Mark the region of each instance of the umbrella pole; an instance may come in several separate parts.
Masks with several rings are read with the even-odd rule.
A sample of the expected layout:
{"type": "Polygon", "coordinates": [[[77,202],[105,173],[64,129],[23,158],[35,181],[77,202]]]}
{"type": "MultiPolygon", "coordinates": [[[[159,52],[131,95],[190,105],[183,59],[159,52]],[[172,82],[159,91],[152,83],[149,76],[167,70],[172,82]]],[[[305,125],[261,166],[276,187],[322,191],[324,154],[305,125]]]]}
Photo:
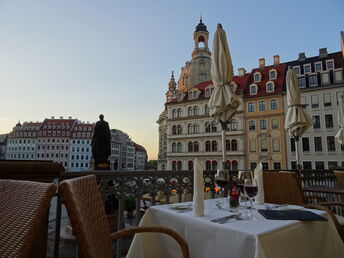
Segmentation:
{"type": "Polygon", "coordinates": [[[225,142],[226,144],[226,138],[225,131],[227,123],[219,122],[221,123],[222,133],[222,165],[225,176],[226,178],[227,174],[227,170],[225,169],[227,169],[226,162],[226,147],[225,142]]]}
{"type": "Polygon", "coordinates": [[[296,166],[297,170],[301,171],[302,167],[300,163],[299,150],[299,137],[297,136],[294,137],[295,141],[295,145],[296,149],[295,147],[296,153],[296,166]]]}

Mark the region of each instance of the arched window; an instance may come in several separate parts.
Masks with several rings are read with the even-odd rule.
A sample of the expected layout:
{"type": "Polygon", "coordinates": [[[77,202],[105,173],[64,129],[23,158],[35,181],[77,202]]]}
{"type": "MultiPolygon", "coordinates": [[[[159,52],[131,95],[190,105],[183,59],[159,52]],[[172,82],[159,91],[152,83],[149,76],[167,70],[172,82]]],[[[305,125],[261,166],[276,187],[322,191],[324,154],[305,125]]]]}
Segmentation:
{"type": "Polygon", "coordinates": [[[250,88],[250,95],[256,95],[258,90],[257,86],[255,85],[251,85],[250,88]]]}
{"type": "Polygon", "coordinates": [[[188,124],[188,134],[192,134],[193,132],[193,125],[192,124],[188,124]]]}
{"type": "Polygon", "coordinates": [[[178,125],[177,128],[177,133],[178,135],[182,134],[182,129],[181,125],[178,125]]]}
{"type": "Polygon", "coordinates": [[[230,145],[230,140],[226,140],[226,151],[230,151],[231,147],[230,149],[231,146],[230,145]]]}
{"type": "Polygon", "coordinates": [[[194,152],[198,152],[199,150],[199,145],[197,141],[195,141],[194,144],[193,148],[194,146],[194,152]]]}
{"type": "Polygon", "coordinates": [[[206,170],[211,170],[211,161],[207,160],[206,163],[206,170]]]}
{"type": "Polygon", "coordinates": [[[235,160],[233,160],[232,163],[232,170],[236,171],[237,169],[238,171],[238,162],[235,160]]]}
{"type": "Polygon", "coordinates": [[[193,111],[191,106],[190,108],[189,106],[188,111],[188,116],[192,116],[193,115],[192,112],[193,111]]]}
{"type": "Polygon", "coordinates": [[[176,125],[173,125],[172,128],[172,135],[178,134],[177,133],[177,129],[176,125]]]}
{"type": "Polygon", "coordinates": [[[214,120],[211,124],[211,130],[212,132],[216,132],[217,130],[217,125],[215,121],[214,120]]]}
{"type": "Polygon", "coordinates": [[[213,160],[215,161],[212,161],[212,170],[217,170],[217,161],[213,160]]]}
{"type": "Polygon", "coordinates": [[[205,115],[209,115],[210,110],[207,104],[205,107],[205,115]]]}
{"type": "Polygon", "coordinates": [[[188,152],[193,152],[194,148],[193,149],[193,144],[194,143],[190,142],[188,144],[188,152]]]}
{"type": "Polygon", "coordinates": [[[237,151],[238,147],[237,144],[237,140],[233,139],[231,142],[231,147],[232,151],[237,151]]]}
{"type": "Polygon", "coordinates": [[[212,151],[217,151],[217,142],[216,141],[212,141],[212,151]]]}
{"type": "Polygon", "coordinates": [[[188,170],[193,170],[193,162],[191,159],[188,163],[188,170]]]}
{"type": "Polygon", "coordinates": [[[178,161],[177,164],[177,170],[180,171],[182,170],[182,161],[178,161]]]}
{"type": "Polygon", "coordinates": [[[273,80],[277,78],[277,71],[274,69],[273,69],[269,71],[269,76],[270,80],[273,80]]]}
{"type": "Polygon", "coordinates": [[[172,152],[176,152],[177,151],[176,144],[177,143],[172,143],[172,152]]]}
{"type": "Polygon", "coordinates": [[[211,146],[210,141],[206,141],[205,146],[205,150],[207,151],[211,151],[211,146]]]}
{"type": "Polygon", "coordinates": [[[199,133],[199,125],[198,124],[194,124],[193,127],[193,132],[195,133],[199,133]]]}
{"type": "Polygon", "coordinates": [[[177,144],[177,152],[182,152],[182,144],[183,143],[179,142],[177,144]]]}
{"type": "Polygon", "coordinates": [[[193,115],[196,116],[198,115],[198,106],[195,106],[193,110],[193,115]]]}
{"type": "Polygon", "coordinates": [[[178,112],[177,116],[180,117],[182,117],[182,112],[181,108],[178,108],[178,112]]]}
{"type": "Polygon", "coordinates": [[[230,160],[227,160],[226,163],[227,169],[230,170],[231,170],[231,164],[230,160]]]}
{"type": "Polygon", "coordinates": [[[209,122],[206,122],[205,125],[205,132],[207,133],[211,131],[211,127],[209,122]]]}
{"type": "Polygon", "coordinates": [[[177,170],[176,163],[176,161],[172,161],[172,170],[177,170]]]}
{"type": "Polygon", "coordinates": [[[266,92],[273,92],[274,90],[274,82],[270,81],[266,83],[266,92]]]}
{"type": "Polygon", "coordinates": [[[260,82],[261,80],[261,74],[258,72],[257,71],[254,75],[254,82],[260,82]]]}
{"type": "Polygon", "coordinates": [[[172,118],[176,118],[177,116],[177,111],[178,110],[174,109],[172,111],[172,118]]]}

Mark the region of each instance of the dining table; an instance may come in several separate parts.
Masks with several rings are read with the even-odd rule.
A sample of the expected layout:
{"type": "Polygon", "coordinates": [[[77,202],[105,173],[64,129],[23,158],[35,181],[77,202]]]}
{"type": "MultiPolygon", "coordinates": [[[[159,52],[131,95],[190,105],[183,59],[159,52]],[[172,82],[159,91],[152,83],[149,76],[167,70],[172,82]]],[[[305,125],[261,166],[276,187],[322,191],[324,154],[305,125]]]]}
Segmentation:
{"type": "MultiPolygon", "coordinates": [[[[165,226],[177,231],[186,242],[188,246],[191,258],[218,258],[222,257],[235,258],[338,258],[344,258],[344,244],[339,235],[333,222],[325,211],[319,210],[309,210],[327,219],[327,221],[272,220],[264,218],[257,209],[271,209],[272,205],[254,205],[255,209],[251,210],[255,219],[238,219],[238,215],[230,217],[238,211],[229,209],[228,200],[210,199],[205,201],[204,216],[200,217],[193,217],[192,202],[152,206],[146,212],[140,222],[139,226],[165,226]],[[221,218],[230,216],[228,220],[222,221],[221,218]],[[211,221],[220,218],[220,223],[211,221]]],[[[136,234],[128,251],[127,258],[178,258],[182,257],[181,251],[177,243],[170,236],[158,233],[136,234]]],[[[242,202],[239,209],[242,213],[249,212],[242,202]]],[[[290,209],[305,209],[299,206],[290,206],[290,209]]],[[[289,209],[287,205],[282,209],[289,209]]]]}

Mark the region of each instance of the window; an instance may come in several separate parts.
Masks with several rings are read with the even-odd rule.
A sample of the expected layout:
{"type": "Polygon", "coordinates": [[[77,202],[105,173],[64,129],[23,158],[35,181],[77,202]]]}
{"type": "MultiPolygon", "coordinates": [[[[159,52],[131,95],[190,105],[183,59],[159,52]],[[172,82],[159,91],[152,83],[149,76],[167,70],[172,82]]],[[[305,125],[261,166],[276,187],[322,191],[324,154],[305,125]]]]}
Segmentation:
{"type": "Polygon", "coordinates": [[[297,66],[293,67],[293,68],[296,75],[300,74],[300,67],[298,66],[297,66]]]}
{"type": "Polygon", "coordinates": [[[335,140],[334,136],[327,136],[327,147],[328,151],[335,151],[335,140]]]}
{"type": "Polygon", "coordinates": [[[299,77],[298,78],[299,87],[301,88],[304,88],[306,85],[305,81],[305,77],[304,76],[301,76],[299,77]]]}
{"type": "Polygon", "coordinates": [[[318,95],[311,95],[311,103],[312,109],[319,108],[319,106],[318,95]]]}
{"type": "Polygon", "coordinates": [[[319,129],[321,128],[320,123],[320,116],[318,115],[314,115],[316,116],[312,116],[313,124],[313,129],[319,129]]]}
{"type": "Polygon", "coordinates": [[[205,146],[205,150],[207,151],[211,151],[211,146],[210,141],[206,141],[205,146]]]}
{"type": "Polygon", "coordinates": [[[172,127],[172,135],[178,134],[177,133],[177,127],[178,126],[174,125],[172,127]]]}
{"type": "Polygon", "coordinates": [[[198,115],[198,106],[195,106],[193,112],[194,110],[193,115],[196,116],[198,115]]]}
{"type": "Polygon", "coordinates": [[[194,124],[193,127],[193,131],[195,134],[199,133],[199,125],[198,124],[194,124]]]}
{"type": "Polygon", "coordinates": [[[172,143],[172,152],[176,152],[176,143],[172,143]]]}
{"type": "Polygon", "coordinates": [[[329,74],[328,72],[325,72],[321,73],[321,84],[324,85],[329,84],[330,82],[329,74]]]}
{"type": "Polygon", "coordinates": [[[293,170],[297,169],[296,165],[296,161],[291,161],[291,169],[295,169],[293,170]]]}
{"type": "Polygon", "coordinates": [[[250,87],[250,95],[256,95],[257,93],[257,89],[258,91],[257,86],[253,85],[252,85],[250,87]]]}
{"type": "Polygon", "coordinates": [[[314,147],[316,152],[322,152],[322,142],[321,137],[314,137],[314,147]]]}
{"type": "Polygon", "coordinates": [[[188,152],[193,152],[193,144],[194,143],[190,142],[188,144],[188,152]]]}
{"type": "Polygon", "coordinates": [[[237,131],[238,127],[238,123],[237,121],[233,119],[233,120],[230,121],[227,125],[227,129],[231,131],[237,131]]]}
{"type": "Polygon", "coordinates": [[[237,151],[238,149],[238,145],[237,140],[233,139],[231,142],[231,150],[233,151],[237,151]]]}
{"type": "Polygon", "coordinates": [[[188,163],[188,170],[193,170],[193,162],[191,159],[188,163]]]}
{"type": "Polygon", "coordinates": [[[249,140],[249,148],[250,152],[256,152],[256,140],[249,140]]]}
{"type": "Polygon", "coordinates": [[[206,75],[205,74],[201,74],[199,75],[200,81],[201,82],[205,81],[206,77],[206,75]]]}
{"type": "Polygon", "coordinates": [[[280,152],[280,140],[278,139],[272,139],[272,151],[275,152],[280,152]]]}
{"type": "Polygon", "coordinates": [[[338,162],[336,161],[328,161],[328,167],[329,169],[333,168],[337,168],[338,166],[338,162]]]}
{"type": "Polygon", "coordinates": [[[324,103],[324,107],[330,107],[331,105],[331,93],[324,93],[323,95],[324,103]]]}
{"type": "Polygon", "coordinates": [[[315,161],[315,169],[325,169],[325,166],[323,161],[315,161]]]}
{"type": "Polygon", "coordinates": [[[334,68],[334,61],[332,60],[327,60],[326,63],[326,69],[329,70],[334,68]]]}
{"type": "Polygon", "coordinates": [[[267,120],[265,119],[261,119],[263,120],[259,120],[259,126],[260,130],[267,130],[267,120]]]}
{"type": "Polygon", "coordinates": [[[267,152],[268,150],[268,144],[267,139],[261,139],[261,143],[260,141],[261,145],[261,152],[267,152]]]}
{"type": "Polygon", "coordinates": [[[309,82],[309,86],[317,86],[317,75],[315,74],[311,74],[313,75],[309,75],[308,78],[309,82]]]}
{"type": "Polygon", "coordinates": [[[264,101],[259,101],[258,110],[261,111],[266,111],[266,102],[264,101]]]}
{"type": "Polygon", "coordinates": [[[182,161],[178,161],[177,164],[177,170],[180,171],[182,170],[182,161]]]}
{"type": "Polygon", "coordinates": [[[270,80],[272,80],[276,79],[277,75],[277,74],[276,70],[271,70],[269,73],[270,80]]]}
{"type": "Polygon", "coordinates": [[[211,170],[211,161],[207,160],[206,163],[206,170],[211,170]]]}
{"type": "Polygon", "coordinates": [[[262,162],[262,166],[263,170],[268,170],[269,168],[268,162],[262,162]]]}
{"type": "Polygon", "coordinates": [[[344,98],[344,91],[338,91],[340,92],[336,92],[337,105],[339,105],[340,99],[340,98],[344,98]]]}
{"type": "Polygon", "coordinates": [[[308,169],[308,170],[312,169],[312,162],[310,161],[304,161],[303,164],[303,169],[308,169]]]}
{"type": "Polygon", "coordinates": [[[198,152],[199,150],[199,145],[197,141],[195,141],[194,144],[194,152],[198,152]]]}
{"type": "Polygon", "coordinates": [[[211,124],[211,130],[212,132],[216,132],[217,130],[217,125],[215,121],[214,120],[211,124]]]}
{"type": "Polygon", "coordinates": [[[272,82],[268,82],[266,85],[266,91],[269,92],[273,92],[274,90],[274,84],[272,82]]]}
{"type": "Polygon", "coordinates": [[[180,135],[182,134],[182,129],[181,125],[178,125],[177,128],[177,134],[180,135]]]}
{"type": "Polygon", "coordinates": [[[248,112],[255,112],[255,103],[253,102],[249,102],[248,105],[248,112]]]}
{"type": "Polygon", "coordinates": [[[230,151],[231,147],[230,149],[230,140],[226,140],[226,151],[230,151]]]}
{"type": "Polygon", "coordinates": [[[256,130],[256,124],[255,120],[250,120],[249,123],[249,130],[256,130]]]}
{"type": "Polygon", "coordinates": [[[177,144],[177,152],[182,152],[182,144],[183,143],[179,142],[177,144]]]}
{"type": "Polygon", "coordinates": [[[188,116],[192,116],[193,115],[192,112],[192,107],[189,107],[188,110],[188,116]]]}
{"type": "Polygon", "coordinates": [[[210,97],[213,90],[212,88],[207,88],[205,92],[205,96],[207,97],[210,97]]]}
{"type": "Polygon", "coordinates": [[[211,131],[210,123],[208,122],[206,122],[205,125],[205,132],[207,133],[211,131]]]}
{"type": "Polygon", "coordinates": [[[274,129],[279,129],[279,119],[272,119],[271,122],[271,128],[274,129]]]}
{"type": "Polygon", "coordinates": [[[261,74],[259,73],[255,73],[254,76],[254,82],[260,82],[261,78],[261,74]]]}
{"type": "Polygon", "coordinates": [[[182,112],[181,108],[178,108],[177,115],[178,117],[182,117],[182,112]]]}
{"type": "Polygon", "coordinates": [[[277,99],[273,99],[271,100],[270,101],[270,110],[277,110],[278,108],[278,104],[277,99]]]}
{"type": "Polygon", "coordinates": [[[188,134],[192,134],[193,132],[193,125],[192,124],[188,124],[188,134]]]}
{"type": "Polygon", "coordinates": [[[274,162],[273,165],[274,168],[272,169],[276,170],[280,170],[281,168],[281,163],[279,162],[274,162]]]}
{"type": "Polygon", "coordinates": [[[177,111],[178,110],[174,109],[172,111],[172,118],[176,118],[177,116],[177,111]]]}
{"type": "Polygon", "coordinates": [[[176,166],[176,161],[172,161],[172,170],[176,170],[177,169],[176,166]]]}
{"type": "Polygon", "coordinates": [[[212,141],[212,151],[217,151],[217,142],[216,141],[212,141]]]}
{"type": "Polygon", "coordinates": [[[302,148],[304,152],[306,152],[310,151],[309,140],[309,138],[307,137],[303,137],[302,140],[302,148]]]}
{"type": "Polygon", "coordinates": [[[325,116],[325,124],[326,128],[333,128],[333,118],[332,114],[328,114],[326,115],[325,116]]]}
{"type": "Polygon", "coordinates": [[[257,163],[255,162],[250,162],[250,169],[253,170],[257,167],[257,163]]]}
{"type": "Polygon", "coordinates": [[[305,65],[304,66],[304,73],[306,74],[311,72],[311,65],[309,64],[305,65]]]}
{"type": "Polygon", "coordinates": [[[322,71],[322,62],[318,62],[314,64],[315,68],[315,72],[319,72],[322,71]]]}
{"type": "Polygon", "coordinates": [[[212,170],[217,170],[217,161],[213,161],[212,164],[212,170]]]}

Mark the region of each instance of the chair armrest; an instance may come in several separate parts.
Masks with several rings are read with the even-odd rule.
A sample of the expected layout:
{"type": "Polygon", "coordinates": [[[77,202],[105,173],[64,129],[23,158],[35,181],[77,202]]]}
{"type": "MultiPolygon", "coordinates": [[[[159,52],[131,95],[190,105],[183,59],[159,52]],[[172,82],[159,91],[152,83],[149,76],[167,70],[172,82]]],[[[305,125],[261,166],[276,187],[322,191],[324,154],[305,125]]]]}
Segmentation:
{"type": "Polygon", "coordinates": [[[183,257],[184,258],[189,258],[189,253],[187,244],[181,236],[175,231],[169,228],[165,227],[132,227],[134,228],[130,228],[111,233],[111,239],[112,241],[117,239],[123,237],[138,233],[152,232],[159,233],[163,233],[169,235],[177,241],[182,251],[183,257]]]}

